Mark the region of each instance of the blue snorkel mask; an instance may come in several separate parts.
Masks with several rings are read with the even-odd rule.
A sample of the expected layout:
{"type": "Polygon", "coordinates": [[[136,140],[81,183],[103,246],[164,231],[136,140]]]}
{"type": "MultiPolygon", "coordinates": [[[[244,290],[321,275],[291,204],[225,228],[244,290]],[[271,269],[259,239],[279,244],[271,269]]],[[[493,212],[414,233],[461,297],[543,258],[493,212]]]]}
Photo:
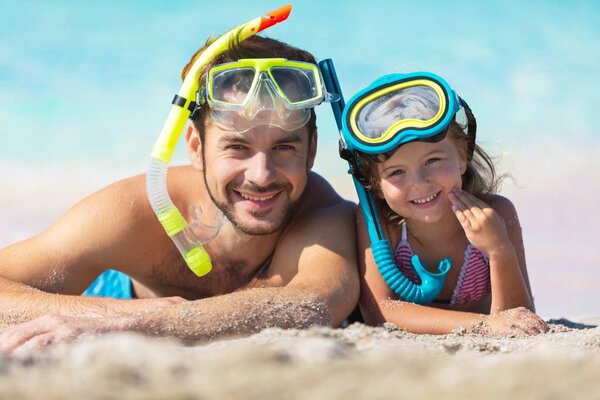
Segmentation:
{"type": "Polygon", "coordinates": [[[416,254],[410,260],[421,281],[420,285],[413,283],[402,274],[396,265],[389,243],[385,237],[377,214],[373,193],[365,188],[369,178],[362,175],[357,153],[380,154],[389,152],[401,145],[413,141],[440,141],[445,137],[448,127],[453,120],[473,139],[468,150],[468,160],[473,156],[476,128],[476,122],[467,104],[439,76],[429,73],[395,74],[384,76],[357,94],[345,106],[332,60],[323,60],[320,65],[327,91],[340,95],[340,101],[331,103],[340,134],[340,156],[348,162],[365,220],[368,228],[372,252],[380,273],[391,289],[406,301],[421,304],[430,303],[438,296],[443,287],[446,275],[452,265],[449,257],[439,263],[437,273],[431,273],[422,264],[416,254]]]}

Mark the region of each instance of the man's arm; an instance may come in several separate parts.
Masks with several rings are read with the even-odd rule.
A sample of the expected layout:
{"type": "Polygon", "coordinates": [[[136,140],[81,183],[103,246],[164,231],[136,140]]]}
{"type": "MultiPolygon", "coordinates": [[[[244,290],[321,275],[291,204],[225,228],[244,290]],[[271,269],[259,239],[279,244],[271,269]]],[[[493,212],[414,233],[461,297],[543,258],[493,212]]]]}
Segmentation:
{"type": "Polygon", "coordinates": [[[272,261],[272,274],[281,280],[282,287],[258,288],[136,313],[125,317],[93,319],[67,318],[60,316],[42,318],[22,325],[0,336],[0,350],[9,351],[25,343],[41,345],[90,333],[112,331],[133,331],[149,335],[177,337],[188,343],[209,340],[216,337],[251,334],[268,327],[293,328],[304,328],[314,325],[337,326],[354,308],[358,300],[358,277],[356,263],[356,241],[354,222],[354,206],[349,203],[341,203],[321,210],[291,227],[281,238],[272,261]]]}
{"type": "Polygon", "coordinates": [[[340,203],[334,206],[322,209],[289,228],[280,240],[272,261],[272,274],[279,277],[283,286],[277,287],[252,289],[149,311],[114,320],[116,330],[135,331],[151,335],[174,336],[188,342],[200,341],[222,336],[251,334],[268,327],[293,328],[301,329],[314,325],[338,326],[354,308],[358,301],[359,287],[356,260],[356,245],[354,205],[350,203],[340,203]]]}
{"type": "Polygon", "coordinates": [[[78,203],[49,228],[38,235],[0,250],[0,327],[22,322],[49,313],[69,315],[107,315],[129,311],[141,305],[141,301],[127,301],[103,298],[95,298],[79,296],[103,270],[112,266],[133,264],[133,258],[143,244],[141,238],[130,237],[134,225],[143,223],[144,206],[134,204],[143,202],[143,181],[139,176],[107,187],[78,203]]]}

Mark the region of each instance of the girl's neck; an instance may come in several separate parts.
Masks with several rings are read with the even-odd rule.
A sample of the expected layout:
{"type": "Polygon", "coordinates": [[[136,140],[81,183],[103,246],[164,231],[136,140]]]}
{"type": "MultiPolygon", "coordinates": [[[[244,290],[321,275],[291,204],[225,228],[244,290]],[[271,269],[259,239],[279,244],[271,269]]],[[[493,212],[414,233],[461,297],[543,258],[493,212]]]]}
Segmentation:
{"type": "Polygon", "coordinates": [[[408,233],[414,239],[422,246],[427,248],[431,246],[436,246],[442,243],[449,243],[453,238],[457,237],[464,236],[464,232],[462,227],[456,218],[453,212],[449,212],[439,221],[435,223],[431,223],[420,221],[415,221],[407,218],[405,221],[408,233]]]}

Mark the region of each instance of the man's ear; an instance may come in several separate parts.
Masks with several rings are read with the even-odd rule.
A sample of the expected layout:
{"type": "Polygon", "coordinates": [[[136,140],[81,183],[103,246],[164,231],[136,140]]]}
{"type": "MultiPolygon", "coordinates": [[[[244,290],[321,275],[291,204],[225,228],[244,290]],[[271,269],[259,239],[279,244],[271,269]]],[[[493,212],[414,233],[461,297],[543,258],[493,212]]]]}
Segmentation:
{"type": "Polygon", "coordinates": [[[198,171],[202,171],[202,152],[201,143],[199,135],[199,132],[195,129],[194,124],[190,122],[186,129],[185,136],[186,143],[188,155],[190,159],[192,165],[194,169],[198,171]]]}
{"type": "Polygon", "coordinates": [[[311,139],[309,145],[308,161],[308,165],[309,171],[313,167],[316,156],[317,149],[318,135],[318,130],[315,128],[311,136],[311,139]]]}

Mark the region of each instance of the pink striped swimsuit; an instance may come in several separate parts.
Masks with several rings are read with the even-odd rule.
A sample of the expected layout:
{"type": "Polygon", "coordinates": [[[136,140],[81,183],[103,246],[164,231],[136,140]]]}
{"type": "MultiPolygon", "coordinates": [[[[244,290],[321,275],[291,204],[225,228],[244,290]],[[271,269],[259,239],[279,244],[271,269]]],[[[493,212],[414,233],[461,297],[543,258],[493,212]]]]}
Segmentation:
{"type": "MultiPolygon", "coordinates": [[[[464,262],[461,268],[457,282],[451,299],[449,304],[464,304],[476,301],[487,295],[491,292],[489,261],[480,251],[469,243],[465,251],[464,262]]],[[[420,279],[414,270],[411,264],[411,258],[414,253],[407,239],[406,224],[402,224],[402,240],[398,243],[394,255],[394,259],[400,270],[410,281],[416,284],[421,284],[420,279]]]]}

